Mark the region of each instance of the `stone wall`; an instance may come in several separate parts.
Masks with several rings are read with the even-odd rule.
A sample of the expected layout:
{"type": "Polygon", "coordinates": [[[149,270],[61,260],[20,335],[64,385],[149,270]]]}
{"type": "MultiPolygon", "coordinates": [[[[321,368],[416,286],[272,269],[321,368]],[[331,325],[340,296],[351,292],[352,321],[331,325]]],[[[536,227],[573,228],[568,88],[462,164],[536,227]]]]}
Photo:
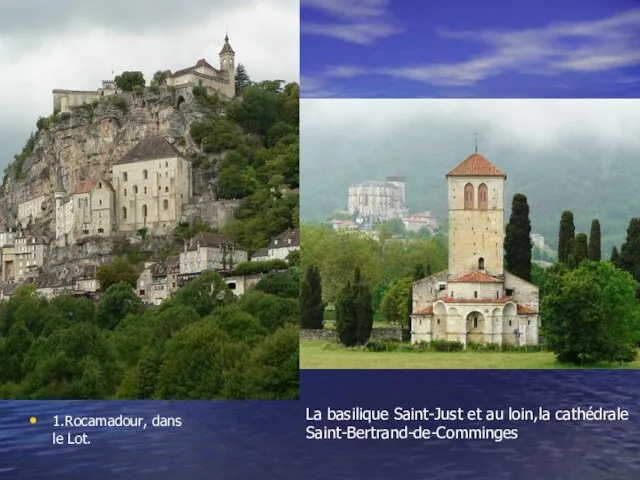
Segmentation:
{"type": "MultiPolygon", "coordinates": [[[[310,340],[338,341],[338,335],[336,329],[321,329],[317,330],[311,329],[300,329],[300,338],[310,340]]],[[[400,327],[391,327],[387,328],[373,328],[370,339],[372,340],[393,341],[403,341],[403,329],[400,327]]]]}
{"type": "Polygon", "coordinates": [[[183,206],[182,218],[179,221],[187,223],[197,218],[199,218],[206,224],[218,230],[222,229],[228,222],[234,218],[234,212],[240,202],[236,200],[214,200],[206,195],[192,199],[190,204],[183,206]]]}

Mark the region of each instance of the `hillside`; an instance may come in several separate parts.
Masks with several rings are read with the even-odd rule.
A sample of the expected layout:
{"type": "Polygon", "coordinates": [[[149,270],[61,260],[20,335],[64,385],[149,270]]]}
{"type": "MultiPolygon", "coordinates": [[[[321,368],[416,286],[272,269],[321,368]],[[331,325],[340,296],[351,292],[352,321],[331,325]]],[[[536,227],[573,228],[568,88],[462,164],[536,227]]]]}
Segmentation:
{"type": "MultiPolygon", "coordinates": [[[[553,146],[533,148],[510,142],[483,141],[480,150],[490,161],[507,173],[505,196],[505,223],[510,215],[510,204],[514,192],[528,195],[533,231],[543,235],[548,244],[555,245],[562,210],[574,211],[577,232],[587,232],[592,218],[598,218],[602,224],[603,256],[607,259],[613,245],[623,241],[630,218],[638,215],[640,205],[635,178],[640,174],[639,151],[627,146],[599,143],[585,136],[574,135],[553,146]]],[[[366,180],[383,180],[387,175],[400,174],[405,176],[408,207],[413,211],[431,210],[443,221],[447,212],[446,173],[473,152],[473,125],[449,125],[445,121],[416,127],[408,124],[405,129],[393,128],[394,136],[365,137],[356,130],[349,135],[331,134],[331,130],[303,134],[301,160],[303,197],[301,201],[303,222],[322,221],[332,216],[334,210],[346,208],[348,186],[366,180]],[[472,139],[464,143],[460,139],[472,139]]],[[[491,140],[492,131],[484,134],[491,140]]]]}
{"type": "Polygon", "coordinates": [[[44,218],[38,227],[52,238],[55,220],[53,194],[60,182],[68,193],[84,180],[102,178],[110,181],[112,165],[143,139],[158,136],[166,137],[191,163],[193,171],[193,192],[192,207],[180,220],[188,224],[198,220],[212,228],[225,231],[250,251],[265,246],[272,237],[297,224],[298,186],[298,84],[283,86],[281,81],[254,84],[244,89],[242,95],[226,104],[197,86],[191,92],[177,92],[172,87],[158,86],[107,97],[103,100],[72,108],[70,113],[57,113],[37,121],[37,129],[27,141],[23,150],[6,169],[0,191],[0,216],[4,230],[15,227],[19,203],[46,194],[44,218]]]}

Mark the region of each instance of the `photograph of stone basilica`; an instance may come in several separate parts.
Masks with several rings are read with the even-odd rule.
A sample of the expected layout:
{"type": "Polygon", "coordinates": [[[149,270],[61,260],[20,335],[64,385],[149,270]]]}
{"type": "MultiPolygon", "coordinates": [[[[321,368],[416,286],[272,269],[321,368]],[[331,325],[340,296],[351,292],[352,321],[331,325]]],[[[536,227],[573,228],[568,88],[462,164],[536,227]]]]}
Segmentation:
{"type": "MultiPolygon", "coordinates": [[[[49,71],[46,80],[9,88],[0,89],[24,97],[9,122],[8,108],[0,117],[0,157],[6,164],[0,195],[0,399],[250,399],[291,400],[299,397],[299,260],[300,236],[298,220],[299,162],[298,6],[296,2],[263,2],[248,13],[245,5],[199,6],[197,14],[175,19],[175,35],[165,41],[166,13],[144,17],[145,31],[79,10],[74,15],[85,20],[84,31],[53,22],[58,42],[44,42],[40,50],[30,52],[28,65],[49,71]],[[124,65],[93,91],[106,68],[124,65]],[[240,18],[244,22],[227,34],[224,22],[240,18]],[[112,32],[107,43],[91,34],[94,30],[112,32]],[[264,26],[264,16],[280,20],[264,26]]],[[[0,66],[12,60],[0,54],[0,66]]]]}
{"type": "Polygon", "coordinates": [[[300,341],[301,368],[559,368],[574,367],[639,368],[640,324],[639,202],[634,181],[640,142],[634,132],[640,125],[637,102],[564,100],[344,100],[303,100],[302,134],[301,265],[309,274],[303,279],[300,341]],[[409,211],[425,211],[413,220],[409,211]]]}

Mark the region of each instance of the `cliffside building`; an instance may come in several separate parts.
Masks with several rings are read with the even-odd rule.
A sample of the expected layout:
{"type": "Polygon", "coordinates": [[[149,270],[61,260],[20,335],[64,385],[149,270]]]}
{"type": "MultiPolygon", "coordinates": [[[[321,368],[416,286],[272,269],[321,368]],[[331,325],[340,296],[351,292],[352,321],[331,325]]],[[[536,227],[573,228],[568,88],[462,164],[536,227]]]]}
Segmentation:
{"type": "Polygon", "coordinates": [[[180,254],[180,275],[200,274],[202,272],[210,270],[231,270],[237,263],[248,261],[248,256],[246,251],[237,247],[231,239],[223,235],[212,233],[202,233],[197,235],[184,244],[184,249],[180,254]]]}
{"type": "Polygon", "coordinates": [[[47,199],[47,195],[42,195],[18,204],[18,213],[17,218],[20,228],[26,228],[30,221],[33,221],[43,216],[45,212],[45,203],[47,199]]]}
{"type": "Polygon", "coordinates": [[[448,270],[417,281],[413,286],[413,312],[411,316],[411,342],[439,340],[458,341],[466,345],[470,342],[521,345],[538,344],[538,314],[539,300],[538,287],[504,270],[503,264],[504,208],[504,183],[507,176],[480,154],[475,153],[447,174],[449,202],[449,253],[448,270]]]}
{"type": "Polygon", "coordinates": [[[174,146],[162,137],[153,137],[141,141],[113,166],[113,185],[116,201],[117,231],[135,231],[146,228],[157,233],[168,232],[175,227],[181,215],[183,206],[188,203],[192,196],[191,165],[174,146]]]}
{"type": "Polygon", "coordinates": [[[206,89],[208,94],[217,94],[223,98],[229,100],[235,98],[235,53],[229,43],[228,36],[225,36],[225,42],[219,54],[219,68],[217,69],[211,65],[204,59],[198,60],[194,66],[179,70],[173,73],[169,71],[165,72],[165,78],[167,85],[180,89],[185,88],[190,89],[196,86],[202,86],[206,89]]]}
{"type": "Polygon", "coordinates": [[[115,193],[111,183],[103,179],[97,180],[87,180],[79,183],[70,196],[66,193],[60,181],[54,194],[55,200],[56,226],[56,245],[62,247],[73,244],[77,239],[86,236],[110,236],[115,227],[115,193]]]}
{"type": "Polygon", "coordinates": [[[116,83],[112,80],[103,80],[102,87],[95,90],[84,91],[82,90],[73,90],[53,89],[53,104],[54,112],[69,113],[72,107],[83,105],[99,100],[106,96],[117,94],[116,83]]]}

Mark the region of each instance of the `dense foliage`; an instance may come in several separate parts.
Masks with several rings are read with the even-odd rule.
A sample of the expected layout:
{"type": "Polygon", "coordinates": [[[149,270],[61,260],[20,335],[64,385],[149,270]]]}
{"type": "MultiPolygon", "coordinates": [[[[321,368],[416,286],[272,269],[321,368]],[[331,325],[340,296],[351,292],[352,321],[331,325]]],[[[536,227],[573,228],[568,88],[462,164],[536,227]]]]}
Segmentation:
{"type": "Polygon", "coordinates": [[[117,87],[121,90],[126,92],[130,92],[140,88],[144,88],[146,82],[145,81],[143,73],[139,71],[126,71],[121,74],[114,77],[114,81],[117,87]]]}
{"type": "Polygon", "coordinates": [[[336,305],[336,327],[340,341],[344,345],[349,347],[357,345],[363,345],[369,340],[373,325],[373,315],[372,300],[370,290],[365,281],[363,280],[359,269],[356,268],[353,285],[349,280],[341,292],[336,305]]]}
{"type": "Polygon", "coordinates": [[[588,245],[588,256],[590,260],[597,261],[601,261],[601,229],[599,220],[596,219],[592,220],[588,245]]]}
{"type": "Polygon", "coordinates": [[[566,264],[569,260],[569,257],[572,251],[575,233],[575,228],[573,214],[571,211],[564,211],[562,214],[560,224],[558,240],[558,260],[566,264]]]}
{"type": "Polygon", "coordinates": [[[510,219],[505,229],[506,234],[504,243],[506,264],[506,269],[515,275],[530,282],[531,278],[532,245],[531,238],[531,223],[529,217],[529,207],[526,196],[522,194],[515,194],[512,201],[512,207],[510,219]]]}
{"type": "Polygon", "coordinates": [[[57,399],[148,399],[155,398],[178,399],[298,399],[298,302],[286,288],[282,295],[252,289],[239,298],[233,295],[217,273],[207,272],[180,289],[175,296],[158,307],[145,308],[127,282],[116,283],[106,290],[97,304],[85,298],[57,297],[49,302],[37,295],[32,287],[21,287],[11,299],[0,304],[0,398],[57,399]]]}
{"type": "Polygon", "coordinates": [[[325,305],[322,296],[322,288],[320,272],[317,267],[313,265],[309,265],[306,270],[306,273],[301,282],[300,289],[300,323],[302,328],[311,329],[319,329],[323,328],[324,314],[325,305]]]}
{"type": "Polygon", "coordinates": [[[576,269],[569,269],[563,264],[556,265],[547,272],[548,276],[545,282],[545,294],[541,304],[541,314],[542,332],[547,345],[562,363],[589,364],[604,362],[626,362],[634,360],[636,356],[636,344],[640,338],[640,308],[635,295],[638,285],[629,274],[606,262],[583,261],[576,269]]]}

